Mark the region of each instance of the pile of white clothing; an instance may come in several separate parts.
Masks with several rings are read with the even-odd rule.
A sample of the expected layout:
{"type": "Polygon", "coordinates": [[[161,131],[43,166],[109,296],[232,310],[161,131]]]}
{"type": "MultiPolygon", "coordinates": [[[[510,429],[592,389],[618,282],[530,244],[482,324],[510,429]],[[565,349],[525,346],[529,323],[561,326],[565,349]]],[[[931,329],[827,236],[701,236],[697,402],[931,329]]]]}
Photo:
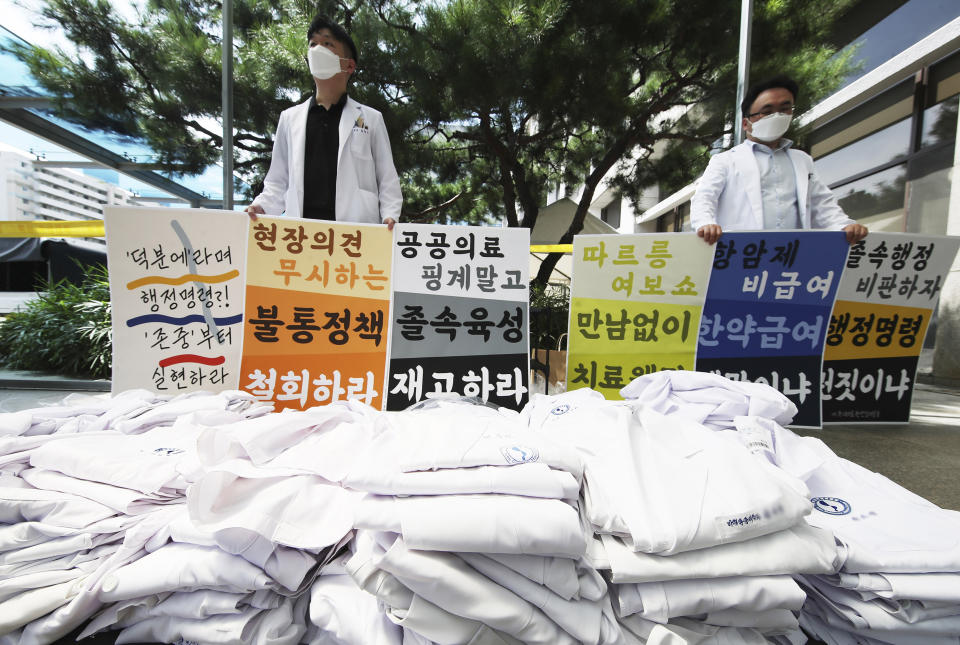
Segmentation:
{"type": "Polygon", "coordinates": [[[818,439],[799,437],[771,423],[752,420],[748,425],[768,429],[780,467],[804,479],[810,489],[815,508],[808,523],[834,533],[839,544],[843,564],[836,575],[807,575],[798,578],[808,597],[799,620],[806,630],[828,643],[842,645],[858,643],[960,643],[960,513],[939,508],[884,477],[837,456],[818,439]]]}
{"type": "Polygon", "coordinates": [[[172,425],[176,420],[189,414],[209,423],[228,423],[273,412],[273,405],[261,402],[248,393],[236,390],[222,392],[215,394],[204,392],[185,393],[174,397],[155,394],[146,390],[134,389],[113,396],[76,394],[69,395],[58,405],[38,407],[15,412],[0,412],[0,437],[28,436],[105,431],[114,431],[126,434],[139,434],[152,428],[172,425]]]}
{"type": "Polygon", "coordinates": [[[836,549],[831,534],[810,528],[802,520],[811,510],[805,485],[767,462],[756,459],[737,437],[715,432],[685,415],[665,415],[635,401],[610,402],[588,389],[551,397],[535,396],[524,411],[531,430],[576,447],[585,459],[582,514],[593,535],[587,559],[596,568],[609,571],[613,603],[622,626],[637,637],[654,642],[670,634],[678,638],[714,638],[760,643],[774,637],[797,638],[800,632],[796,617],[805,595],[789,575],[796,572],[827,573],[835,571],[836,549]]]}
{"type": "MultiPolygon", "coordinates": [[[[960,643],[960,513],[941,509],[876,473],[837,456],[819,439],[799,437],[780,425],[789,423],[794,410],[788,400],[768,387],[730,381],[714,375],[665,372],[637,379],[621,392],[646,406],[672,416],[692,419],[716,430],[732,430],[754,455],[802,481],[807,486],[814,510],[805,521],[824,535],[834,536],[837,546],[836,572],[806,570],[800,565],[793,575],[807,596],[798,619],[805,631],[831,644],[876,643],[960,643]]],[[[791,557],[803,551],[788,548],[791,557]]],[[[825,556],[828,545],[824,539],[821,545],[825,556]]]]}
{"type": "Polygon", "coordinates": [[[712,373],[677,370],[671,370],[649,374],[639,377],[620,390],[621,396],[635,404],[674,418],[683,418],[699,423],[710,429],[721,430],[733,428],[735,417],[749,416],[772,420],[781,425],[789,425],[797,413],[796,405],[777,390],[764,384],[736,381],[712,373]]]}
{"type": "Polygon", "coordinates": [[[576,507],[583,469],[582,459],[574,449],[548,437],[527,433],[522,418],[513,412],[441,401],[431,407],[383,415],[374,439],[343,481],[344,485],[367,493],[357,506],[354,524],[358,531],[353,555],[343,567],[358,585],[375,595],[386,608],[387,617],[417,642],[464,643],[611,643],[617,629],[606,593],[606,585],[596,571],[580,562],[587,544],[576,507]]]}
{"type": "Polygon", "coordinates": [[[274,645],[513,645],[519,643],[588,643],[592,645],[805,642],[800,627],[830,643],[955,643],[960,629],[960,519],[838,457],[817,441],[800,438],[781,427],[796,412],[791,403],[770,387],[738,383],[708,374],[667,372],[640,378],[622,391],[627,401],[612,402],[589,390],[534,398],[521,414],[443,399],[402,412],[379,412],[351,400],[301,412],[273,413],[244,393],[194,394],[170,399],[135,390],[109,399],[73,396],[61,405],[0,415],[0,645],[48,644],[80,627],[84,636],[106,629],[118,632],[118,642],[270,643],[274,645]]]}
{"type": "Polygon", "coordinates": [[[215,425],[199,424],[195,414],[190,422],[195,465],[182,503],[165,526],[144,547],[148,554],[111,574],[98,594],[101,601],[114,603],[88,625],[82,636],[107,628],[120,630],[117,642],[169,642],[266,643],[295,645],[307,637],[311,588],[318,572],[350,540],[354,506],[360,495],[338,485],[354,452],[364,445],[372,430],[373,410],[356,403],[345,402],[323,408],[261,416],[215,425]]]}
{"type": "MultiPolygon", "coordinates": [[[[219,595],[216,605],[226,607],[222,594],[241,588],[245,594],[260,592],[248,602],[275,611],[284,603],[269,597],[272,588],[291,584],[295,590],[318,565],[316,557],[293,549],[249,548],[241,554],[256,563],[266,574],[239,557],[210,547],[213,537],[200,534],[187,517],[185,492],[200,471],[196,448],[199,421],[230,422],[259,417],[271,410],[244,393],[234,392],[161,398],[137,390],[109,399],[73,395],[61,405],[0,415],[0,643],[52,643],[95,617],[86,634],[106,626],[132,628],[120,635],[127,642],[143,642],[145,634],[163,634],[155,628],[144,629],[152,619],[181,621],[185,612],[211,611],[209,603],[177,599],[178,593],[214,589],[219,595]]],[[[292,606],[272,621],[289,632],[292,606]]],[[[228,613],[236,613],[247,601],[237,594],[228,613]]]]}

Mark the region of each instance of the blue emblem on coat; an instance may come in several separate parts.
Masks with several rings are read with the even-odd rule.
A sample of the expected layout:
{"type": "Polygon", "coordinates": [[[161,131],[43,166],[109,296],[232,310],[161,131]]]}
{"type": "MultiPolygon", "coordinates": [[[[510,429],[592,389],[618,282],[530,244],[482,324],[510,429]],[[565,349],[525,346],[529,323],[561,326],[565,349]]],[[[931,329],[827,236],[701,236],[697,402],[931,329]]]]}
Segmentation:
{"type": "Polygon", "coordinates": [[[848,515],[851,511],[851,505],[844,500],[832,497],[816,497],[811,499],[815,509],[823,513],[831,515],[848,515]]]}
{"type": "Polygon", "coordinates": [[[503,446],[500,451],[508,463],[513,464],[519,464],[538,461],[539,457],[539,453],[536,449],[529,446],[519,445],[503,446]]]}

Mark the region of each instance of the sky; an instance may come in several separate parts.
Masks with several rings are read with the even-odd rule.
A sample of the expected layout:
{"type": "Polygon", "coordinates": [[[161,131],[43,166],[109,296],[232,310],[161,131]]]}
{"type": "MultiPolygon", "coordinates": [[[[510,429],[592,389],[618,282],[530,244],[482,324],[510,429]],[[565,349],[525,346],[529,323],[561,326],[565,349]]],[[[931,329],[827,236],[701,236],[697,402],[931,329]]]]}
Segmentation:
{"type": "MultiPolygon", "coordinates": [[[[58,31],[42,28],[43,21],[38,9],[44,5],[37,0],[15,0],[6,3],[0,18],[0,38],[9,38],[12,34],[35,45],[50,47],[65,44],[58,31]]],[[[21,130],[0,120],[0,142],[4,143],[48,160],[61,161],[81,160],[79,156],[51,142],[21,130]]],[[[152,151],[146,146],[133,144],[105,135],[93,135],[63,122],[57,123],[85,136],[111,151],[145,161],[152,151]]],[[[222,198],[223,173],[221,165],[213,165],[201,176],[178,178],[178,182],[198,192],[216,199],[222,198]]],[[[37,88],[24,65],[9,54],[0,54],[0,84],[37,88]]],[[[166,195],[153,187],[121,174],[113,182],[128,190],[144,196],[166,195]]],[[[115,10],[128,19],[136,17],[136,4],[127,0],[112,1],[115,10]]],[[[215,131],[220,128],[219,122],[211,125],[215,131]]],[[[91,173],[103,179],[103,173],[91,173]]]]}

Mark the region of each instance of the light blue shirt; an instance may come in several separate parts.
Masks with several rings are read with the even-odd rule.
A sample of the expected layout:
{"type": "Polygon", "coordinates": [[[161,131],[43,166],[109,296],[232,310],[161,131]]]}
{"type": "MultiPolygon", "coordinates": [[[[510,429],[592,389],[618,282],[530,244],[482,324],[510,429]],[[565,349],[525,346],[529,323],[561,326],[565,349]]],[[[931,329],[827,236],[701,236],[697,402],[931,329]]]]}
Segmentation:
{"type": "Polygon", "coordinates": [[[785,230],[802,228],[798,207],[796,178],[793,164],[787,151],[792,145],[792,140],[782,139],[775,150],[766,145],[747,140],[752,146],[754,157],[757,163],[760,177],[764,230],[785,230]]]}

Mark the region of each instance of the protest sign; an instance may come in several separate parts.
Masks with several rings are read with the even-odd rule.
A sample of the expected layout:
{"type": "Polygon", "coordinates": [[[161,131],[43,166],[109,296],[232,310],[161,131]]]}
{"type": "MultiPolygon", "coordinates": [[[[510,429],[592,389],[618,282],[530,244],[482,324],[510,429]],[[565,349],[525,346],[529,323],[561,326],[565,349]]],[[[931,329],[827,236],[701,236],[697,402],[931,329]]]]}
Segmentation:
{"type": "Polygon", "coordinates": [[[402,410],[425,398],[428,393],[456,393],[518,410],[527,402],[529,385],[528,282],[529,231],[525,229],[397,224],[394,229],[394,283],[388,410],[402,410]]]}
{"type": "Polygon", "coordinates": [[[952,237],[873,232],[851,248],[832,315],[824,353],[823,376],[824,421],[829,422],[905,422],[909,420],[911,399],[920,354],[942,287],[960,244],[960,238],[952,237]]]}
{"type": "Polygon", "coordinates": [[[109,207],[104,209],[113,321],[113,361],[112,388],[115,393],[137,387],[170,394],[201,390],[217,391],[238,388],[241,355],[245,273],[245,215],[218,210],[109,207]]]}
{"type": "Polygon", "coordinates": [[[383,226],[282,218],[262,217],[249,224],[242,388],[261,399],[274,401],[278,408],[302,409],[350,398],[380,408],[383,400],[389,318],[392,234],[383,226]]]}
{"type": "Polygon", "coordinates": [[[718,373],[730,379],[768,384],[790,398],[799,408],[793,426],[821,427],[820,381],[824,339],[849,245],[841,231],[765,231],[761,232],[725,232],[717,244],[698,341],[697,370],[718,373]]]}
{"type": "Polygon", "coordinates": [[[574,238],[574,257],[568,337],[567,390],[589,387],[602,392],[607,399],[620,399],[619,390],[637,376],[665,369],[694,369],[698,327],[714,250],[694,234],[665,234],[603,235],[581,235],[574,238]]]}

